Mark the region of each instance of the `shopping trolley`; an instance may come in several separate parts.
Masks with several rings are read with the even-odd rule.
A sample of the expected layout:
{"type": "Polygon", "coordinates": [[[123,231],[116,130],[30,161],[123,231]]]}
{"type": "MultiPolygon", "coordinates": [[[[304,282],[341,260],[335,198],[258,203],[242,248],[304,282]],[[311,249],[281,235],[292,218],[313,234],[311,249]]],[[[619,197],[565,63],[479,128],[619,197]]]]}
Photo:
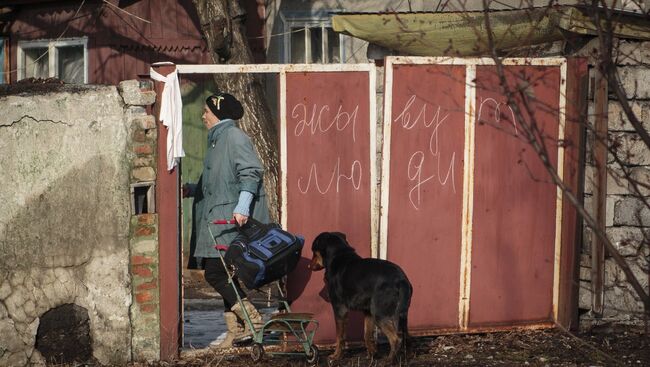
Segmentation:
{"type": "MultiPolygon", "coordinates": [[[[280,312],[273,315],[259,330],[255,328],[234,283],[235,269],[227,264],[222,253],[227,247],[217,243],[209,223],[208,229],[221,260],[228,275],[228,282],[233,288],[244,315],[244,321],[252,332],[251,358],[255,362],[260,361],[265,353],[265,346],[278,346],[278,348],[268,348],[267,354],[274,355],[304,355],[308,363],[314,365],[318,363],[319,353],[318,347],[313,342],[315,333],[319,326],[318,322],[311,313],[293,313],[278,280],[274,281],[278,288],[280,296],[280,312]]],[[[211,224],[220,225],[237,225],[236,220],[216,220],[211,224]]],[[[241,232],[241,227],[235,227],[241,232]]]]}

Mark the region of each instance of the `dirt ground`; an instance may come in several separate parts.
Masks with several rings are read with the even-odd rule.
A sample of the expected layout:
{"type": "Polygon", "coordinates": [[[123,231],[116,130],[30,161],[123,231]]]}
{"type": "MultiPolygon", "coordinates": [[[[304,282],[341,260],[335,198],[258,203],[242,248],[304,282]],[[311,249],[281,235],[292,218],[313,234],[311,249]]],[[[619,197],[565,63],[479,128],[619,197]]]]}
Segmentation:
{"type": "MultiPolygon", "coordinates": [[[[650,335],[644,333],[644,327],[614,326],[606,324],[593,328],[589,331],[574,335],[559,329],[512,331],[486,334],[450,335],[431,337],[414,337],[409,340],[406,356],[402,355],[396,366],[577,366],[650,366],[650,335]]],[[[295,366],[309,366],[304,357],[265,355],[261,362],[253,363],[250,356],[250,348],[239,348],[224,354],[206,349],[183,352],[181,360],[171,363],[162,363],[158,366],[231,366],[235,367],[254,366],[282,367],[295,366]]],[[[387,344],[380,344],[378,356],[374,362],[367,359],[365,347],[347,347],[339,367],[386,366],[385,359],[389,349],[387,344]]],[[[215,296],[214,292],[203,280],[202,273],[185,276],[185,291],[188,298],[207,298],[215,296]]],[[[318,366],[328,366],[327,357],[333,350],[321,350],[318,366]]]]}
{"type": "MultiPolygon", "coordinates": [[[[591,366],[650,366],[650,337],[638,328],[626,327],[610,327],[574,336],[559,329],[515,331],[486,334],[452,335],[414,338],[410,340],[406,355],[402,355],[401,359],[395,366],[591,366]]],[[[274,367],[297,366],[309,366],[304,357],[272,356],[266,355],[259,363],[253,363],[247,348],[239,348],[238,354],[221,354],[208,350],[198,350],[184,353],[182,360],[171,363],[161,363],[160,366],[267,366],[274,367]]],[[[381,366],[388,365],[384,360],[388,353],[388,345],[381,344],[377,360],[371,361],[366,357],[365,348],[348,348],[338,366],[344,367],[381,366]]],[[[322,350],[320,356],[318,366],[327,366],[327,357],[332,351],[322,350]]]]}

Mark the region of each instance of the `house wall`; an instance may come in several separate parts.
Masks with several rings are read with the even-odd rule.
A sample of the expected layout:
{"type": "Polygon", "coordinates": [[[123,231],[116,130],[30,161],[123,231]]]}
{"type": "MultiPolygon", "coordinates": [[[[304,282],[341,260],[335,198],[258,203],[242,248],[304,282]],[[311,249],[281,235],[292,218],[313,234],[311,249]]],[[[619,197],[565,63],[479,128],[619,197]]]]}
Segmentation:
{"type": "MultiPolygon", "coordinates": [[[[306,16],[310,14],[326,16],[330,12],[365,12],[370,11],[374,12],[387,11],[409,11],[409,2],[394,0],[383,1],[379,6],[376,1],[367,0],[357,1],[340,1],[332,0],[310,1],[290,0],[288,1],[272,1],[267,7],[266,37],[267,49],[267,62],[272,63],[283,63],[284,41],[289,36],[285,34],[284,24],[282,17],[288,13],[298,14],[306,16]]],[[[342,43],[344,50],[344,63],[364,63],[369,61],[366,56],[367,42],[353,37],[344,36],[342,43]]],[[[437,2],[417,1],[411,1],[411,8],[415,11],[435,10],[437,2]]]]}
{"type": "Polygon", "coordinates": [[[197,15],[192,0],[141,0],[119,5],[121,10],[102,2],[87,2],[81,9],[77,1],[62,1],[25,5],[19,8],[15,21],[9,29],[12,56],[10,78],[13,83],[17,80],[17,43],[22,40],[61,39],[88,36],[88,84],[117,84],[121,81],[148,75],[150,64],[162,61],[169,61],[177,63],[212,63],[200,33],[197,15]]]}
{"type": "Polygon", "coordinates": [[[144,108],[155,101],[153,91],[141,91],[138,81],[121,83],[119,89],[113,86],[76,86],[52,84],[0,88],[0,146],[3,153],[0,157],[0,185],[6,189],[0,192],[0,366],[17,366],[43,362],[43,357],[35,348],[35,339],[41,316],[50,309],[66,304],[75,304],[88,310],[93,357],[103,364],[123,364],[130,360],[158,359],[159,351],[157,257],[157,219],[155,213],[132,215],[130,184],[155,180],[155,158],[156,134],[154,118],[144,108]]]}

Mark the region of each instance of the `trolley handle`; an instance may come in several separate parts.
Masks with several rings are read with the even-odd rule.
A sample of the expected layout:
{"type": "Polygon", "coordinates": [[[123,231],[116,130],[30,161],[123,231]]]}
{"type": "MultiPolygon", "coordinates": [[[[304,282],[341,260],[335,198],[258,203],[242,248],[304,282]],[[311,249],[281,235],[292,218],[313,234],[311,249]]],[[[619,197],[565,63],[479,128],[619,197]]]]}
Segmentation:
{"type": "Polygon", "coordinates": [[[213,221],[213,224],[237,224],[236,220],[232,219],[228,220],[224,219],[218,219],[213,221]]]}

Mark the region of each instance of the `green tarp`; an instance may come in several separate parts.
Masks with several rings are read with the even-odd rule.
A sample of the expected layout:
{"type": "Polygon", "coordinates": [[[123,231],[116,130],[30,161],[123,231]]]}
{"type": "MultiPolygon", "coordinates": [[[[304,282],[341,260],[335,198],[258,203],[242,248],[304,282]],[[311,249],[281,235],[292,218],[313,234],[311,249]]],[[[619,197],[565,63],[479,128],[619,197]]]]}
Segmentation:
{"type": "MultiPolygon", "coordinates": [[[[485,12],[441,12],[439,13],[398,13],[346,14],[333,16],[332,21],[334,30],[404,54],[420,56],[468,56],[486,54],[489,50],[485,12]]],[[[497,50],[504,51],[515,48],[557,41],[566,38],[566,32],[597,35],[596,28],[587,15],[575,7],[550,7],[533,9],[489,12],[489,20],[497,50]]],[[[647,21],[628,15],[616,16],[615,28],[618,36],[627,38],[650,39],[650,25],[647,21]]]]}

